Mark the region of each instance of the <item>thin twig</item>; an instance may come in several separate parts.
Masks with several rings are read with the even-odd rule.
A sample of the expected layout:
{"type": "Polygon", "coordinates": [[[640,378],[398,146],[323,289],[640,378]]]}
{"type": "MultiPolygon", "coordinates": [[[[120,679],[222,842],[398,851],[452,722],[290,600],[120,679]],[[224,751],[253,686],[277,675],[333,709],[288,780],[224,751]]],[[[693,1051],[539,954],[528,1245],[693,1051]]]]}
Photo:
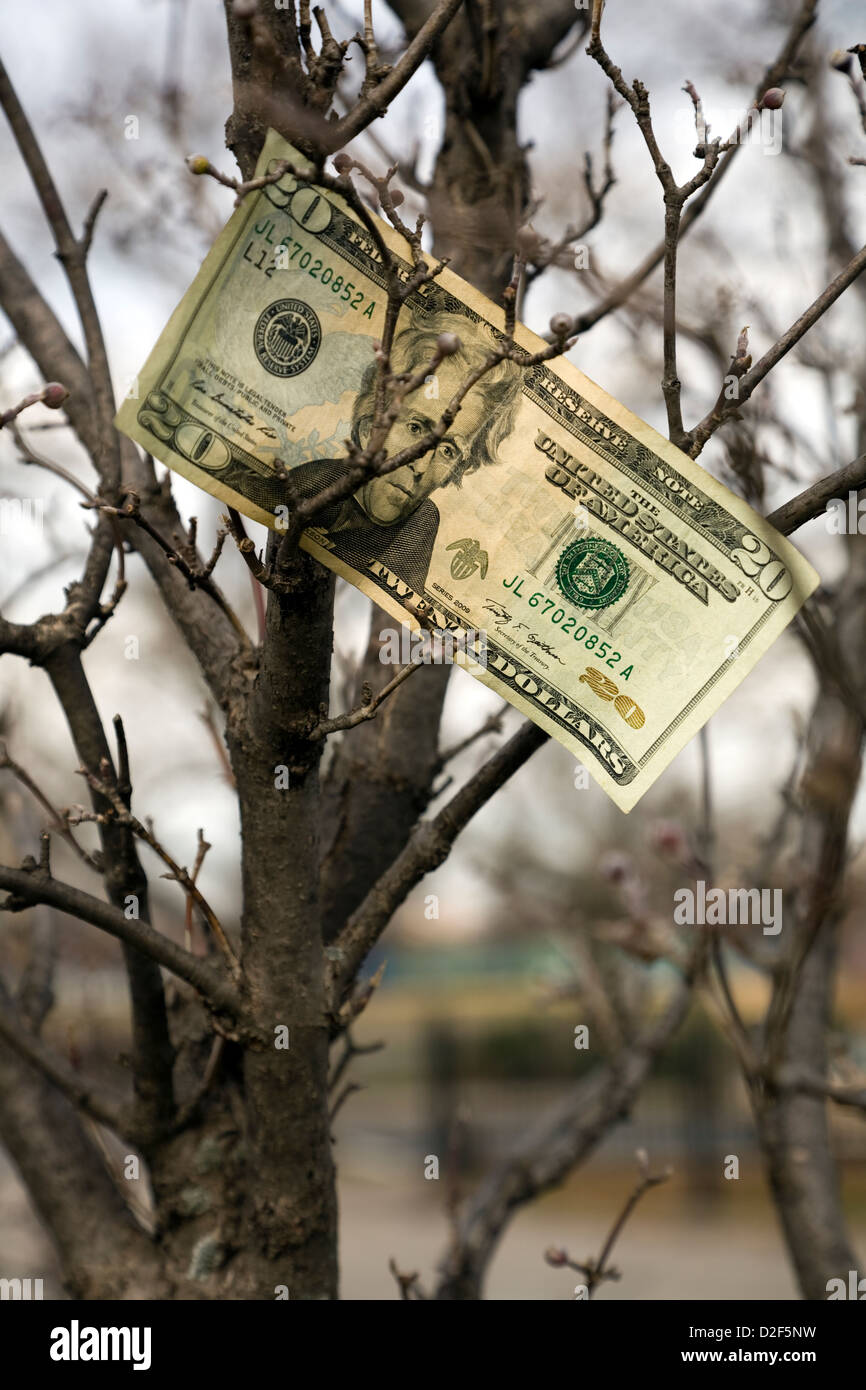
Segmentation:
{"type": "Polygon", "coordinates": [[[291,167],[291,160],[278,160],[271,171],[263,175],[244,181],[222,172],[203,155],[189,155],[186,160],[187,168],[196,176],[208,176],[236,193],[235,207],[239,206],[248,194],[279,182],[291,167]]]}
{"type": "Polygon", "coordinates": [[[352,1094],[363,1089],[360,1083],[354,1082],[347,1082],[343,1089],[339,1092],[332,1105],[329,1112],[329,1122],[332,1123],[347,1098],[352,1094]]]}
{"type": "MultiPolygon", "coordinates": [[[[603,146],[604,170],[601,182],[596,188],[594,177],[594,166],[591,152],[585,152],[583,184],[590,203],[590,213],[584,222],[578,226],[569,226],[560,238],[549,247],[539,240],[539,250],[531,257],[533,264],[526,274],[526,285],[531,285],[551,265],[563,266],[569,263],[564,258],[565,252],[576,242],[582,242],[585,236],[597,226],[602,217],[607,196],[616,183],[612,162],[612,146],[614,135],[614,118],[622,103],[617,101],[613,90],[609,88],[607,96],[607,111],[603,146]]],[[[583,37],[579,33],[578,42],[583,37]]]]}
{"type": "Polygon", "coordinates": [[[0,430],[15,421],[22,412],[35,404],[45,404],[52,408],[59,408],[68,397],[70,393],[60,383],[50,383],[40,391],[31,393],[24,397],[14,406],[0,412],[0,430]]]}
{"type": "MultiPolygon", "coordinates": [[[[662,239],[642,261],[632,273],[616,284],[598,304],[578,315],[575,321],[575,332],[582,335],[624,304],[663,261],[666,241],[662,239]]],[[[818,0],[803,0],[777,57],[766,69],[756,89],[752,109],[765,91],[781,82],[788,73],[806,33],[815,22],[818,0]]],[[[704,211],[743,146],[742,142],[733,137],[721,145],[722,153],[713,178],[689,204],[684,212],[679,230],[679,241],[683,238],[704,211]]],[[[741,132],[747,123],[743,120],[738,127],[741,132]]]]}
{"type": "Polygon", "coordinates": [[[646,1151],[638,1150],[636,1154],[642,1177],[629,1196],[610,1229],[597,1259],[591,1258],[584,1263],[571,1259],[565,1250],[550,1248],[545,1253],[546,1262],[555,1267],[568,1267],[579,1273],[585,1281],[587,1297],[591,1298],[595,1289],[601,1282],[621,1279],[621,1273],[608,1263],[614,1246],[630,1216],[646,1192],[668,1180],[672,1175],[672,1169],[668,1168],[656,1175],[649,1173],[646,1151]]]}
{"type": "Polygon", "coordinates": [[[422,1290],[419,1281],[420,1276],[418,1272],[404,1273],[400,1271],[393,1257],[389,1261],[389,1269],[398,1284],[401,1299],[405,1301],[423,1300],[427,1297],[422,1290]]]}
{"type": "Polygon", "coordinates": [[[437,39],[463,4],[463,0],[441,0],[416,34],[397,63],[387,73],[378,84],[367,92],[344,118],[334,124],[333,131],[329,133],[331,150],[340,149],[367,127],[378,117],[404,88],[414,73],[428,55],[437,39]]]}
{"type": "Polygon", "coordinates": [[[75,238],[57,189],[32,128],[4,66],[0,60],[0,101],[54,237],[58,257],[65,270],[83,328],[99,426],[96,436],[98,452],[95,462],[104,486],[111,492],[119,485],[121,468],[119,437],[113,427],[114,401],[109,363],[101,326],[87,272],[87,255],[91,245],[96,217],[106,197],[105,191],[98,194],[88,213],[81,238],[75,238]]]}
{"type": "Polygon", "coordinates": [[[134,816],[124,802],[116,787],[92,774],[87,768],[80,768],[80,773],[92,788],[108,802],[111,809],[107,812],[87,812],[81,807],[68,814],[71,824],[86,821],[104,822],[108,817],[126,826],[152,849],[169,869],[168,877],[178,882],[185,892],[195,901],[221,949],[233,975],[237,978],[239,971],[239,960],[215,912],[197,887],[187,870],[179,865],[150,829],[134,816]]]}
{"type": "MultiPolygon", "coordinates": [[[[681,402],[681,385],[677,369],[676,295],[677,279],[677,259],[683,209],[689,198],[712,179],[721,154],[721,141],[702,141],[702,166],[692,178],[679,185],[659,147],[652,122],[648,90],[640,80],[635,79],[630,87],[605,50],[600,37],[600,26],[604,0],[594,0],[591,40],[587,52],[599,65],[623,100],[630,106],[651,158],[663,191],[665,212],[663,330],[663,367],[662,390],[666,406],[670,439],[678,448],[690,443],[683,424],[681,402]]],[[[699,96],[691,82],[685,86],[692,100],[699,132],[707,135],[699,96]]]]}
{"type": "Polygon", "coordinates": [[[736,398],[717,405],[688,433],[685,449],[692,458],[697,458],[706,443],[719,427],[732,417],[749,398],[754,390],[783,357],[790,351],[866,268],[866,246],[864,246],[779,339],[740,379],[736,398]]]}
{"type": "Polygon", "coordinates": [[[51,829],[60,835],[86,865],[101,874],[103,869],[100,857],[89,852],[80,845],[72,832],[67,818],[54,805],[25,769],[11,758],[5,744],[0,740],[0,769],[7,769],[31,793],[51,818],[51,829]]]}
{"type": "MultiPolygon", "coordinates": [[[[204,838],[202,829],[200,827],[197,832],[198,841],[196,857],[191,875],[191,882],[195,885],[201,867],[208,852],[212,846],[204,838]]],[[[193,913],[193,896],[188,894],[186,904],[184,942],[186,950],[191,950],[193,913]]]]}
{"type": "Polygon", "coordinates": [[[235,788],[236,784],[234,773],[224,742],[216,725],[212,711],[206,708],[199,712],[199,717],[209,733],[226,781],[230,787],[235,788]]]}
{"type": "Polygon", "coordinates": [[[358,1045],[353,1038],[348,1027],[343,1034],[343,1047],[340,1055],[332,1069],[328,1081],[328,1092],[334,1090],[354,1057],[374,1053],[381,1050],[385,1047],[384,1041],[377,1041],[373,1043],[358,1045]]]}
{"type": "MultiPolygon", "coordinates": [[[[176,567],[187,581],[191,589],[199,588],[212,599],[230,621],[246,650],[251,648],[250,640],[239,619],[211,578],[210,569],[193,568],[183,554],[166,540],[152,524],[141,510],[139,496],[127,488],[122,506],[115,506],[100,498],[80,506],[90,508],[120,520],[131,521],[147,533],[157,544],[167,557],[170,563],[176,567]]],[[[222,545],[218,542],[217,556],[222,545]]]]}
{"type": "Polygon", "coordinates": [[[415,662],[403,667],[384,688],[374,696],[366,686],[363,693],[370,697],[356,708],[333,718],[322,720],[313,726],[306,735],[309,740],[316,741],[326,738],[332,733],[355,727],[361,723],[374,718],[383,702],[410,677],[413,672],[420,668],[421,663],[415,662]]]}
{"type": "Polygon", "coordinates": [[[491,714],[485,720],[475,731],[439,754],[437,758],[434,770],[434,775],[439,773],[446,765],[476,742],[488,734],[493,732],[500,733],[502,729],[502,722],[510,707],[506,702],[499,711],[491,714]]]}

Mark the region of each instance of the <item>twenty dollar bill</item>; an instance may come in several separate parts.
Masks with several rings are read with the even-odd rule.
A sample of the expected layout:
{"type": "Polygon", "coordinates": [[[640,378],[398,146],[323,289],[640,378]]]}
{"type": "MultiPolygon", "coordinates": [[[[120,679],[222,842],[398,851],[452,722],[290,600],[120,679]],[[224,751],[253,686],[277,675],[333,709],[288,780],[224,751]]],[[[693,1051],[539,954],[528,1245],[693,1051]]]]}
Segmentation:
{"type": "MultiPolygon", "coordinates": [[[[818,576],[786,539],[694,462],[563,359],[531,368],[505,361],[479,380],[434,454],[367,483],[317,517],[301,542],[314,556],[403,622],[455,633],[466,649],[466,668],[571,750],[623,811],[629,811],[771,645],[818,583],[818,576]]],[[[288,517],[287,468],[300,496],[317,495],[345,471],[345,439],[364,445],[373,411],[374,341],[382,335],[387,292],[381,259],[369,232],[338,195],[289,173],[244,199],[222,231],[118,413],[118,427],[164,463],[254,520],[279,529],[288,517]]],[[[392,456],[435,424],[462,379],[487,356],[503,327],[503,310],[447,269],[412,295],[399,316],[391,369],[414,373],[431,360],[439,334],[456,334],[462,344],[405,403],[387,446],[392,456]]],[[[256,173],[288,158],[298,172],[310,167],[290,145],[270,131],[256,173]]],[[[382,222],[382,235],[410,274],[408,247],[382,222]]],[[[521,325],[515,340],[530,355],[545,345],[521,325]]]]}

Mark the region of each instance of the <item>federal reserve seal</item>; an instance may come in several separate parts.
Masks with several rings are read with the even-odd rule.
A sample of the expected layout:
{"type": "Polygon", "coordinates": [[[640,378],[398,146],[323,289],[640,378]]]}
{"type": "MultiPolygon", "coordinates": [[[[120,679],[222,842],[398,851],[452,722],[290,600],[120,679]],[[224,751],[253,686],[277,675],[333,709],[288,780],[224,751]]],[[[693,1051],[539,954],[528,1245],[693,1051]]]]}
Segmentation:
{"type": "Polygon", "coordinates": [[[306,302],[296,299],[280,299],[268,306],[259,316],[254,330],[254,348],[259,361],[268,372],[279,377],[289,377],[302,373],[313,363],[321,343],[322,335],[319,319],[313,309],[306,302]]]}
{"type": "Polygon", "coordinates": [[[627,559],[617,546],[605,538],[586,538],[574,541],[565,548],[559,557],[556,568],[557,583],[565,597],[579,607],[590,609],[602,609],[620,600],[629,584],[629,566],[627,559]]]}

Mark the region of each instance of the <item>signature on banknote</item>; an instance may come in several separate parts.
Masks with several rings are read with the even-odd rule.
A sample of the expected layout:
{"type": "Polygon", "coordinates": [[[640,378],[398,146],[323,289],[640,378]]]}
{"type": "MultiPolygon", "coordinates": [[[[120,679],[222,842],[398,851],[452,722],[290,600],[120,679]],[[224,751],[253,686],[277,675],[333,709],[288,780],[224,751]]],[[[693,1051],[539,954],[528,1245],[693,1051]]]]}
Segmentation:
{"type": "Polygon", "coordinates": [[[258,430],[261,434],[270,439],[278,440],[279,436],[275,430],[269,427],[258,423],[256,417],[225,398],[223,391],[215,393],[208,391],[206,382],[202,380],[195,380],[191,382],[190,389],[205,395],[226,412],[258,430]]]}
{"type": "MultiPolygon", "coordinates": [[[[552,646],[533,632],[528,629],[528,624],[520,622],[513,626],[513,633],[526,629],[526,634],[523,639],[529,645],[536,646],[539,650],[561,664],[565,664],[552,646]]],[[[494,626],[497,631],[501,631],[513,623],[513,617],[503,605],[493,600],[483,604],[484,610],[489,611],[494,615],[494,626]]]]}

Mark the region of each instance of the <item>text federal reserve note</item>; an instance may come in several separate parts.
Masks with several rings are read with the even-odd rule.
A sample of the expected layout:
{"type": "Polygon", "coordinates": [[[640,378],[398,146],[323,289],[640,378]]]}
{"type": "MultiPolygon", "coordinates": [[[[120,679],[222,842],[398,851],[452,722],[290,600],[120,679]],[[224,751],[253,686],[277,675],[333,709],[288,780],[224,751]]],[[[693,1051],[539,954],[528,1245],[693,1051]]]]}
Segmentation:
{"type": "MultiPolygon", "coordinates": [[[[303,547],[402,621],[466,634],[467,669],[570,749],[624,812],[637,801],[770,646],[818,583],[818,576],[791,544],[723,486],[564,359],[528,368],[506,360],[481,378],[433,454],[363,484],[351,497],[328,508],[303,535],[303,547]]],[[[118,426],[158,459],[248,516],[272,527],[286,524],[288,495],[279,464],[291,470],[301,498],[317,494],[345,470],[345,439],[363,446],[373,412],[374,342],[384,330],[385,280],[375,242],[338,195],[287,173],[276,183],[246,197],[224,228],[139,376],[137,397],[123,402],[118,426]]],[[[386,446],[392,456],[435,423],[462,380],[497,344],[504,312],[448,270],[413,294],[401,313],[391,357],[393,372],[416,372],[432,359],[439,334],[455,333],[462,344],[406,402],[386,446]]],[[[259,160],[258,174],[287,158],[299,170],[310,166],[272,131],[259,160]]],[[[408,250],[395,231],[381,224],[385,241],[409,265],[408,250]]],[[[546,345],[520,325],[515,341],[530,354],[546,345]]]]}

